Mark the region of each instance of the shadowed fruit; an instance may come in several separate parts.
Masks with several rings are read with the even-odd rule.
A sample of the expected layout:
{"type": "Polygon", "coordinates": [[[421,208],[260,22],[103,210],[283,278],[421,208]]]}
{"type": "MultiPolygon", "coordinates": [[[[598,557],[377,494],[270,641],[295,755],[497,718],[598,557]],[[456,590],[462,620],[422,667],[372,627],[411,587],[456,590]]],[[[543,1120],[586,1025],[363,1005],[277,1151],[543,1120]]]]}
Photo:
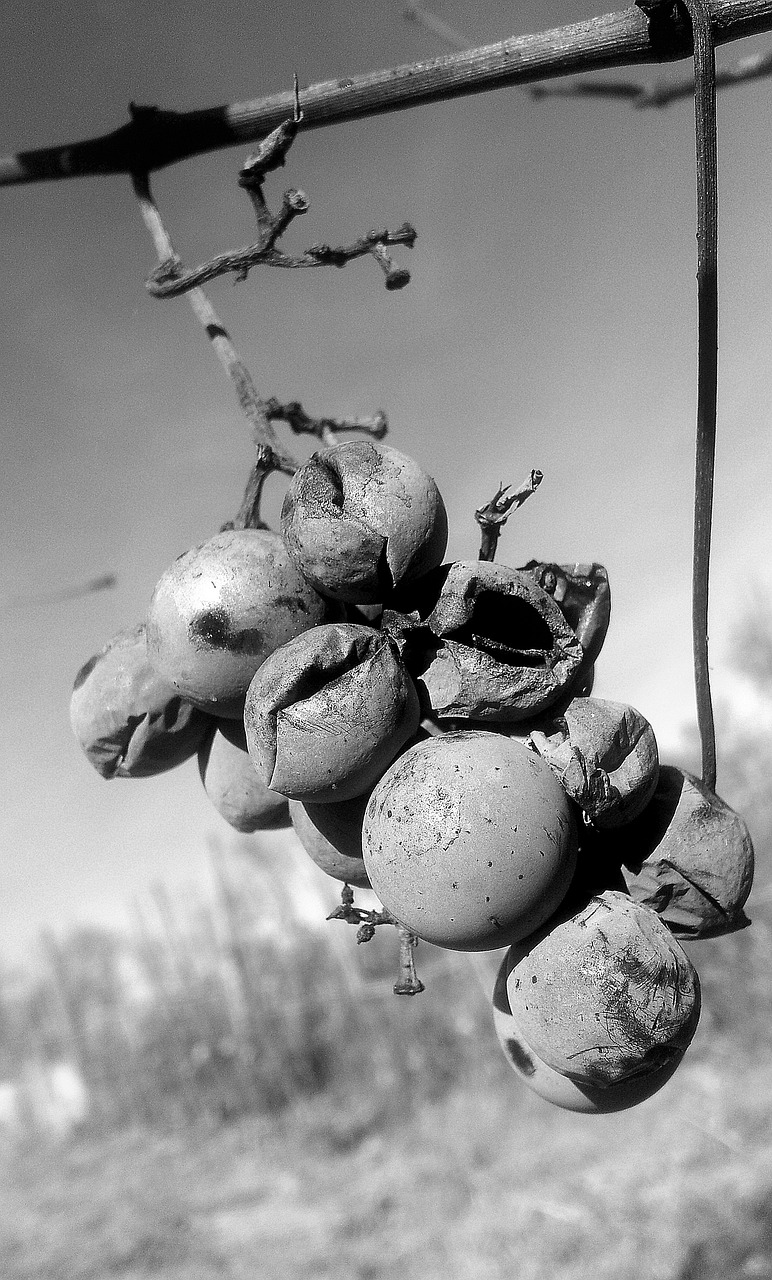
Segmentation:
{"type": "Polygon", "coordinates": [[[343,802],[324,804],[306,804],[292,800],[288,803],[292,825],[300,842],[313,861],[329,876],[356,887],[367,889],[370,885],[361,852],[361,833],[363,817],[368,798],[367,794],[343,802]]]}
{"type": "Polygon", "coordinates": [[[70,705],[72,729],[91,764],[105,778],[150,776],[164,772],[180,764],[196,753],[211,724],[209,718],[181,698],[177,690],[157,672],[148,655],[144,623],[119,633],[81,668],[76,677],[70,705]]]}
{"type": "Polygon", "coordinates": [[[368,790],[418,728],[421,713],[415,688],[399,656],[396,644],[386,635],[367,626],[349,623],[330,623],[300,635],[276,651],[256,673],[247,693],[244,716],[249,751],[266,784],[292,799],[321,803],[349,799],[368,790]]]}
{"type": "Polygon", "coordinates": [[[307,579],[323,594],[355,605],[382,602],[397,585],[420,576],[441,562],[447,542],[447,514],[435,481],[412,459],[390,447],[367,440],[354,440],[315,453],[294,475],[282,507],[282,532],[291,558],[307,579]]]}
{"type": "Polygon", "coordinates": [[[696,1029],[701,1004],[698,977],[688,958],[656,913],[611,889],[593,897],[578,911],[557,920],[511,949],[508,965],[507,990],[511,1013],[526,1043],[546,1065],[580,1084],[604,1088],[656,1072],[681,1059],[696,1029]]]}
{"type": "Polygon", "coordinates": [[[245,731],[240,721],[218,721],[199,749],[198,756],[199,771],[205,791],[221,816],[235,829],[244,833],[289,826],[290,820],[287,799],[266,787],[247,752],[245,731]]]}
{"type": "Polygon", "coordinates": [[[189,701],[219,718],[241,718],[245,693],[256,670],[275,649],[301,632],[329,619],[330,607],[294,568],[278,535],[267,530],[241,529],[225,531],[180,556],[163,574],[152,597],[147,620],[148,650],[156,669],[189,701]]]}
{"type": "Polygon", "coordinates": [[[422,939],[451,949],[486,950],[502,947],[531,933],[553,914],[569,887],[576,860],[576,829],[569,801],[547,765],[523,745],[503,735],[484,732],[455,732],[417,742],[395,761],[374,788],[365,813],[362,842],[364,860],[373,889],[391,913],[422,939]]]}

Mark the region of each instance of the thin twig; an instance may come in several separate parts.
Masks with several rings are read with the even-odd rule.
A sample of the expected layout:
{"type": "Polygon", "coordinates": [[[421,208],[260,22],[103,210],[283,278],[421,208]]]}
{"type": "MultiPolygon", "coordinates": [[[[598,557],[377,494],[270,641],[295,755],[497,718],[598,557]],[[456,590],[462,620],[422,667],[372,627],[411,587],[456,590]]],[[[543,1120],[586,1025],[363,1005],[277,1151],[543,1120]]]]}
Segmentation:
{"type": "MultiPolygon", "coordinates": [[[[237,354],[229,336],[203,290],[195,288],[188,293],[190,305],[211,341],[218,358],[235,387],[240,406],[252,428],[254,442],[258,453],[257,462],[291,475],[297,468],[297,462],[284,451],[259,398],[248,370],[237,354]]],[[[159,259],[164,262],[176,258],[173,246],[152,196],[148,173],[135,173],[131,177],[145,223],[152,236],[159,259]]]]}
{"type": "Polygon", "coordinates": [[[355,905],[353,891],[347,883],[343,885],[340,905],[328,915],[327,920],[338,920],[357,926],[356,941],[360,944],[371,940],[378,926],[389,925],[397,928],[400,942],[399,975],[393,989],[395,994],[406,995],[419,994],[425,989],[416,972],[414,953],[419,940],[413,933],[385,908],[380,911],[360,908],[355,905]]]}
{"type": "Polygon", "coordinates": [[[295,434],[310,434],[316,436],[324,445],[334,445],[338,443],[338,436],[343,433],[353,432],[366,434],[376,439],[382,439],[387,435],[388,423],[386,412],[378,410],[374,415],[348,418],[316,417],[310,416],[298,401],[283,403],[274,398],[262,402],[265,412],[271,421],[280,420],[286,422],[295,434]]]}
{"type": "Polygon", "coordinates": [[[512,511],[520,507],[537,489],[543,478],[543,472],[534,469],[520,486],[511,492],[509,485],[500,485],[494,497],[482,507],[475,511],[475,519],[482,529],[481,544],[478,560],[494,561],[498,542],[502,528],[512,511]]]}
{"type": "MultiPolygon", "coordinates": [[[[688,56],[692,49],[675,38],[653,41],[645,18],[636,6],[557,29],[510,38],[485,46],[352,77],[338,77],[303,90],[304,128],[311,129],[480,92],[610,67],[665,62],[688,56]]],[[[197,154],[262,138],[293,112],[294,93],[286,92],[247,102],[182,113],[149,107],[135,109],[134,120],[108,135],[67,145],[22,152],[0,159],[0,185],[97,174],[149,172],[197,154]]],[[[772,30],[772,0],[710,0],[715,40],[719,44],[772,30]]]]}
{"type": "Polygon", "coordinates": [[[692,596],[692,624],[697,712],[702,752],[702,780],[712,791],[716,785],[716,745],[708,660],[708,624],[709,578],[716,431],[718,356],[718,207],[715,55],[710,11],[707,0],[684,0],[692,21],[694,44],[696,150],[697,181],[698,385],[692,596]]]}

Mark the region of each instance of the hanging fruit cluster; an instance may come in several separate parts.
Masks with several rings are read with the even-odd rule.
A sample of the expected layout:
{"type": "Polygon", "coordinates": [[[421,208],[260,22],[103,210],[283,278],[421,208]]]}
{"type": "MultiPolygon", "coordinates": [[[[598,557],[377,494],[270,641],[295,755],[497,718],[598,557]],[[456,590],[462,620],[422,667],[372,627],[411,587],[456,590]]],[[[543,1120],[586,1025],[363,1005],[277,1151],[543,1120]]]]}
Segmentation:
{"type": "MultiPolygon", "coordinates": [[[[359,923],[362,940],[381,922],[399,924],[402,938],[467,952],[508,948],[494,992],[494,1018],[501,1045],[516,1073],[538,1093],[561,1106],[588,1111],[616,1111],[653,1094],[674,1072],[696,1029],[700,1002],[698,977],[677,939],[702,938],[743,927],[754,854],[745,823],[694,776],[660,765],[653,729],[634,707],[591,697],[594,667],[610,620],[609,583],[602,565],[559,565],[534,561],[516,569],[489,560],[443,563],[447,540],[446,510],[435,482],[410,458],[369,438],[321,449],[296,471],[284,500],[280,534],[259,527],[231,527],[176,559],[155,587],[145,623],[117,636],[79,671],[72,698],[72,726],[88,758],[104,777],[141,777],[174,767],[196,753],[206,793],[224,818],[240,832],[290,825],[316,864],[345,885],[338,917],[359,923]],[[358,911],[349,886],[373,887],[385,910],[358,911]]],[[[415,992],[422,985],[409,977],[396,989],[415,992]]]]}

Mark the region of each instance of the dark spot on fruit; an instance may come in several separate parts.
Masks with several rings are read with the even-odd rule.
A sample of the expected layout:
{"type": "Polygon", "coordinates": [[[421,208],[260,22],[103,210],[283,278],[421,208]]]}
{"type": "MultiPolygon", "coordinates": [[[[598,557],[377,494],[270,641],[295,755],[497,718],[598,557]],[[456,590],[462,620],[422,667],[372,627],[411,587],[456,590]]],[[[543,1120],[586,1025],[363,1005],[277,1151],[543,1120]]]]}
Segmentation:
{"type": "Polygon", "coordinates": [[[506,1050],[515,1065],[524,1075],[529,1077],[534,1075],[536,1070],[535,1062],[523,1047],[517,1040],[511,1038],[506,1040],[505,1045],[506,1050]]]}
{"type": "Polygon", "coordinates": [[[200,615],[189,624],[189,633],[194,640],[199,640],[213,647],[227,649],[236,653],[256,653],[263,643],[263,633],[253,628],[240,631],[231,630],[230,621],[224,610],[214,609],[200,615]]]}
{"type": "Polygon", "coordinates": [[[523,880],[524,876],[521,872],[518,876],[519,881],[520,880],[523,880]]]}
{"type": "Polygon", "coordinates": [[[490,915],[489,919],[492,925],[497,929],[502,929],[503,927],[497,917],[490,915]]]}
{"type": "Polygon", "coordinates": [[[83,684],[91,673],[98,662],[101,655],[96,653],[85,663],[80,668],[75,678],[73,688],[75,690],[79,689],[83,684]]]}
{"type": "Polygon", "coordinates": [[[276,608],[283,608],[290,611],[299,610],[307,614],[310,612],[309,603],[299,594],[297,595],[278,595],[274,597],[273,604],[276,608]]]}
{"type": "Polygon", "coordinates": [[[532,984],[536,984],[538,980],[536,975],[533,975],[531,979],[532,984]]]}

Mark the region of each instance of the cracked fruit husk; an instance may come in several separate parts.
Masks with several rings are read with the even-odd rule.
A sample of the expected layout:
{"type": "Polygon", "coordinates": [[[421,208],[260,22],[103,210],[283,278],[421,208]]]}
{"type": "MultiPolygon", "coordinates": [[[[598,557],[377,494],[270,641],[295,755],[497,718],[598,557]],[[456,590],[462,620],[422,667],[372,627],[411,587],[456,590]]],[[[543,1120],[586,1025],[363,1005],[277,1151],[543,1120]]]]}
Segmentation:
{"type": "Polygon", "coordinates": [[[588,833],[582,859],[588,863],[588,874],[596,874],[601,862],[618,871],[632,899],[652,908],[676,936],[688,940],[719,936],[747,926],[749,921],[743,909],[753,884],[754,852],[750,834],[742,817],[692,774],[673,766],[663,766],[653,798],[638,818],[618,833],[588,833]]]}
{"type": "Polygon", "coordinates": [[[574,699],[554,722],[531,730],[531,740],[535,748],[552,769],[569,796],[598,827],[617,827],[630,822],[642,812],[653,796],[659,775],[659,760],[656,740],[650,724],[636,709],[625,704],[589,697],[574,699]]]}
{"type": "Polygon", "coordinates": [[[119,632],[102,650],[83,665],[76,676],[70,706],[71,726],[90,763],[105,779],[148,777],[164,772],[182,763],[196,753],[210,726],[209,718],[182,698],[177,690],[157,672],[148,655],[144,623],[119,632]]]}
{"type": "Polygon", "coordinates": [[[363,856],[372,887],[386,908],[421,939],[452,949],[477,951],[500,948],[531,933],[553,914],[567,892],[575,866],[577,835],[570,803],[548,766],[524,746],[498,733],[459,731],[415,743],[394,762],[374,788],[366,809],[362,837],[363,856]]]}
{"type": "Polygon", "coordinates": [[[347,801],[323,804],[313,804],[290,800],[289,805],[290,817],[295,833],[306,852],[321,870],[331,877],[355,887],[366,888],[370,886],[361,851],[361,834],[364,811],[369,797],[366,793],[347,801]]]}
{"type": "Polygon", "coordinates": [[[237,831],[246,833],[290,826],[290,819],[287,799],[266,787],[247,751],[245,731],[241,722],[233,720],[221,720],[212,725],[212,731],[203,742],[198,753],[199,772],[207,795],[221,816],[237,831]]]}
{"type": "Polygon", "coordinates": [[[425,694],[434,715],[441,718],[466,718],[485,721],[519,721],[534,716],[555,702],[576,678],[584,658],[581,644],[552,597],[528,574],[494,562],[460,561],[440,567],[397,597],[384,613],[383,626],[401,639],[408,668],[425,694]]]}
{"type": "Polygon", "coordinates": [[[447,514],[435,481],[412,459],[390,447],[367,440],[354,440],[316,452],[294,475],[286,495],[281,515],[282,531],[289,554],[303,575],[324,595],[354,604],[373,604],[383,601],[398,585],[422,575],[442,561],[447,541],[447,514]]]}
{"type": "Polygon", "coordinates": [[[507,992],[512,1015],[525,1041],[542,1062],[580,1085],[607,1088],[656,1072],[680,1061],[696,1030],[700,1009],[700,986],[694,966],[655,912],[610,889],[590,898],[579,910],[566,915],[512,948],[508,963],[507,992]]]}
{"type": "Polygon", "coordinates": [[[156,668],[188,701],[219,718],[240,719],[247,689],[256,670],[275,649],[301,632],[328,620],[332,610],[294,567],[279,535],[264,529],[230,529],[185,552],[164,572],[154,591],[147,618],[148,651],[156,668]]]}
{"type": "Polygon", "coordinates": [[[369,627],[350,623],[330,623],[298,636],[271,655],[255,675],[247,694],[244,716],[249,751],[266,784],[291,799],[322,803],[349,799],[369,789],[419,727],[420,713],[417,693],[391,638],[369,627]]]}

